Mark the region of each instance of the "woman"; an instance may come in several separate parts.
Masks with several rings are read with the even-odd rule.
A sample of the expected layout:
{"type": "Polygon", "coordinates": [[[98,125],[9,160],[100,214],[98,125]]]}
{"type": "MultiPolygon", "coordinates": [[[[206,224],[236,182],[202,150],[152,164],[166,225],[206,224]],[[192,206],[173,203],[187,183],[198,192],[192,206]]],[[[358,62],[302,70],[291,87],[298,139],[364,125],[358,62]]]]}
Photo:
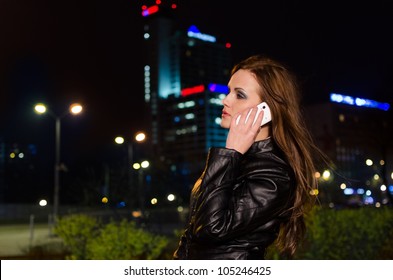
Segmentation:
{"type": "Polygon", "coordinates": [[[260,55],[256,55],[248,58],[234,66],[228,86],[230,91],[223,101],[223,106],[221,126],[229,129],[225,148],[210,148],[204,172],[194,185],[191,193],[189,222],[182,236],[178,247],[174,254],[174,259],[264,259],[267,247],[276,241],[282,253],[293,256],[305,233],[304,217],[307,205],[312,205],[314,200],[313,191],[318,185],[314,176],[315,170],[312,153],[320,154],[304,125],[299,106],[299,96],[295,78],[283,65],[278,62],[260,55]],[[257,105],[262,102],[266,102],[270,108],[272,121],[260,127],[263,113],[257,114],[257,105]]]}

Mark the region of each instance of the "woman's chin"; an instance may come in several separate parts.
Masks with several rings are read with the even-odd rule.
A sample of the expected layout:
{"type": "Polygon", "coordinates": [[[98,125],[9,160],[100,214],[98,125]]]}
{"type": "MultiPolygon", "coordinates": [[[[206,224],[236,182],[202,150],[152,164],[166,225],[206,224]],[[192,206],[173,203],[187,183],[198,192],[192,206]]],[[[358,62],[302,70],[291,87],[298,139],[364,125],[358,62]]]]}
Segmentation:
{"type": "Polygon", "coordinates": [[[230,123],[227,121],[223,120],[220,125],[222,128],[227,128],[227,130],[230,126],[230,123]]]}

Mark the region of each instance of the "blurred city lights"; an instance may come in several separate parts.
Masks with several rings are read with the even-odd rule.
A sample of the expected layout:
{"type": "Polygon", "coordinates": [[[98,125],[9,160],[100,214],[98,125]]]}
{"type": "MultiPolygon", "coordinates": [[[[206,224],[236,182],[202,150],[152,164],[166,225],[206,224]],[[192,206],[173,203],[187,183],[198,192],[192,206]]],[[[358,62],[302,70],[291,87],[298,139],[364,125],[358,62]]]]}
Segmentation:
{"type": "Polygon", "coordinates": [[[374,203],[374,199],[370,196],[368,196],[364,199],[364,203],[367,204],[373,204],[374,203]]]}
{"type": "Polygon", "coordinates": [[[43,207],[47,205],[47,200],[43,199],[42,198],[39,202],[39,205],[43,207]]]}
{"type": "Polygon", "coordinates": [[[170,194],[167,196],[167,200],[170,201],[174,201],[175,199],[175,195],[174,194],[170,194]]]}
{"type": "Polygon", "coordinates": [[[71,105],[70,108],[70,112],[75,115],[81,113],[83,108],[82,107],[79,103],[75,103],[71,105]]]}
{"type": "Polygon", "coordinates": [[[317,189],[314,189],[310,190],[309,194],[310,192],[310,195],[317,196],[319,194],[319,190],[317,189]]]}
{"type": "Polygon", "coordinates": [[[142,132],[138,132],[135,137],[135,140],[138,142],[143,142],[146,138],[146,134],[142,132]]]}
{"type": "Polygon", "coordinates": [[[146,160],[142,162],[141,165],[142,168],[146,168],[149,167],[149,161],[146,160]]]}
{"type": "Polygon", "coordinates": [[[158,202],[157,198],[152,198],[151,200],[151,204],[154,205],[158,203],[158,202]]]}
{"type": "Polygon", "coordinates": [[[34,108],[37,113],[42,114],[46,112],[46,106],[44,104],[40,103],[39,103],[35,105],[35,108],[34,108]]]}
{"type": "Polygon", "coordinates": [[[133,167],[133,169],[137,170],[141,168],[141,167],[140,163],[134,163],[132,167],[133,167]]]}
{"type": "Polygon", "coordinates": [[[217,39],[213,36],[208,34],[201,33],[198,28],[194,25],[191,25],[188,30],[187,33],[188,37],[193,38],[195,38],[204,41],[211,42],[215,43],[217,39]]]}
{"type": "Polygon", "coordinates": [[[132,211],[132,217],[137,218],[141,217],[142,216],[142,212],[138,210],[134,210],[136,211],[132,211]]]}
{"type": "Polygon", "coordinates": [[[117,137],[116,137],[114,141],[115,141],[116,144],[123,144],[125,140],[123,137],[119,136],[117,137]]]}
{"type": "Polygon", "coordinates": [[[365,193],[365,190],[363,188],[359,188],[358,190],[357,188],[357,194],[360,194],[361,195],[365,193]]]}
{"type": "Polygon", "coordinates": [[[350,188],[345,188],[344,191],[345,196],[346,195],[350,195],[354,194],[354,189],[350,188]]]}
{"type": "Polygon", "coordinates": [[[117,203],[117,208],[122,208],[126,206],[126,203],[124,201],[120,201],[122,202],[117,203]]]}
{"type": "Polygon", "coordinates": [[[322,178],[326,181],[330,178],[331,174],[329,170],[325,170],[322,175],[322,178]]]}
{"type": "Polygon", "coordinates": [[[368,99],[367,99],[356,97],[349,96],[335,93],[331,93],[330,96],[330,100],[333,102],[345,104],[355,106],[367,107],[372,108],[379,109],[384,111],[388,111],[390,107],[391,106],[387,103],[383,103],[368,99]]]}

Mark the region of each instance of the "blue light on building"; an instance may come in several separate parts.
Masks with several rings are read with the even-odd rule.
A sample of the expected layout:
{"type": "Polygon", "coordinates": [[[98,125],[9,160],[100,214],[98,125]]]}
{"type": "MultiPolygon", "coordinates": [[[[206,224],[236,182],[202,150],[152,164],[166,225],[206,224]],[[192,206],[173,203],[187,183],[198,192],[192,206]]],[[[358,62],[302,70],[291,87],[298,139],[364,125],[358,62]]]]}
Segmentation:
{"type": "Polygon", "coordinates": [[[198,28],[194,25],[193,25],[191,26],[190,26],[187,32],[188,37],[195,38],[203,41],[212,42],[212,43],[216,42],[216,38],[214,36],[206,34],[201,33],[198,28]]]}
{"type": "Polygon", "coordinates": [[[385,111],[388,111],[390,107],[390,104],[362,98],[349,96],[335,93],[331,93],[330,96],[330,100],[333,102],[345,104],[355,106],[373,108],[385,111]]]}
{"type": "Polygon", "coordinates": [[[208,85],[208,89],[212,92],[223,93],[227,94],[229,90],[227,85],[223,85],[212,83],[211,83],[208,85]]]}

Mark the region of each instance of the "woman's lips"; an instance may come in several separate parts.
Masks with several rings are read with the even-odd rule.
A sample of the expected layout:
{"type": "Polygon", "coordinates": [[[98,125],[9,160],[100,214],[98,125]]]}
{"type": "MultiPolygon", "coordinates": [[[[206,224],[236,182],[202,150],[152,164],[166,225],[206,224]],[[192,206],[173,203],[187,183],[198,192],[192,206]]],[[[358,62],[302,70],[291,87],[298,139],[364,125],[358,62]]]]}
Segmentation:
{"type": "Polygon", "coordinates": [[[230,117],[230,114],[225,111],[222,111],[222,117],[230,117]]]}

